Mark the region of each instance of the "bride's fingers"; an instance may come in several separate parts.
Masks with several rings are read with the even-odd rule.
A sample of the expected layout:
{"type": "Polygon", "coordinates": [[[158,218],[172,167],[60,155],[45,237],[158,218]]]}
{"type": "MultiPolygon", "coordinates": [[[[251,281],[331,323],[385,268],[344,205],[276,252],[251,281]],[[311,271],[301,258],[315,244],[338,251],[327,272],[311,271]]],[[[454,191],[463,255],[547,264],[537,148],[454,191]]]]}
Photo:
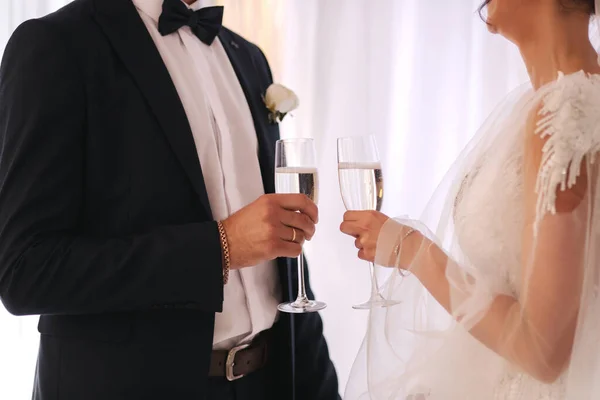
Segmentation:
{"type": "Polygon", "coordinates": [[[346,234],[351,236],[358,237],[361,232],[361,231],[357,225],[351,222],[343,221],[340,226],[340,231],[346,234]]]}
{"type": "Polygon", "coordinates": [[[362,241],[361,237],[357,237],[355,241],[355,247],[358,249],[362,249],[363,247],[362,241]]]}
{"type": "Polygon", "coordinates": [[[344,214],[344,221],[360,221],[371,218],[373,216],[373,212],[371,211],[367,211],[364,210],[360,211],[346,211],[344,214]]]}
{"type": "Polygon", "coordinates": [[[371,253],[367,251],[364,249],[360,249],[358,253],[358,257],[363,260],[366,261],[370,262],[374,262],[374,256],[370,254],[371,253]]]}
{"type": "Polygon", "coordinates": [[[346,211],[343,217],[344,221],[356,221],[363,217],[364,213],[363,211],[346,211]]]}
{"type": "Polygon", "coordinates": [[[360,249],[358,253],[358,257],[362,260],[367,261],[369,261],[364,250],[365,249],[360,249]]]}

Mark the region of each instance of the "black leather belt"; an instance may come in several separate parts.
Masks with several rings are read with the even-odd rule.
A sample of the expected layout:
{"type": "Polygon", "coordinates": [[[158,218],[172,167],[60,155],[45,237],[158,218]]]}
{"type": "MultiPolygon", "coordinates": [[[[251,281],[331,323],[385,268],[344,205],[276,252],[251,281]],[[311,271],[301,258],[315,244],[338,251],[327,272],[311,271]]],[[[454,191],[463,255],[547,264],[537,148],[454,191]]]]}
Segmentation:
{"type": "Polygon", "coordinates": [[[268,351],[269,335],[265,331],[254,339],[252,343],[237,346],[229,350],[213,350],[212,352],[209,373],[209,377],[226,377],[227,380],[232,381],[239,379],[249,374],[258,370],[266,365],[268,357],[268,351]]]}

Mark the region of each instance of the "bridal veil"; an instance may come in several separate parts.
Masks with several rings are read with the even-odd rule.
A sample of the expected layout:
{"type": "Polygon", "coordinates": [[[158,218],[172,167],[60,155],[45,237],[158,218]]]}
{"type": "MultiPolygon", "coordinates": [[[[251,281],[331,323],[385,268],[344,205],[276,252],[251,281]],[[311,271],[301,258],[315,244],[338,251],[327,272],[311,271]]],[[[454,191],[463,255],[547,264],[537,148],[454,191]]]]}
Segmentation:
{"type": "MultiPolygon", "coordinates": [[[[442,181],[419,220],[389,219],[380,233],[376,259],[396,268],[382,289],[383,296],[401,301],[396,307],[371,309],[366,336],[349,378],[344,399],[444,400],[543,399],[590,400],[600,398],[600,172],[596,156],[600,149],[600,77],[580,72],[564,76],[536,90],[525,86],[513,91],[488,119],[442,181]],[[427,268],[442,271],[447,281],[447,308],[437,302],[422,284],[416,272],[427,268]],[[418,240],[409,258],[403,252],[403,242],[406,226],[416,228],[424,237],[408,236],[405,240],[418,240]],[[486,345],[475,337],[487,336],[486,345]],[[540,143],[539,155],[534,149],[540,143]]],[[[600,36],[596,17],[591,17],[590,32],[596,45],[600,36]]],[[[596,0],[596,10],[600,12],[600,0],[596,0]]]]}

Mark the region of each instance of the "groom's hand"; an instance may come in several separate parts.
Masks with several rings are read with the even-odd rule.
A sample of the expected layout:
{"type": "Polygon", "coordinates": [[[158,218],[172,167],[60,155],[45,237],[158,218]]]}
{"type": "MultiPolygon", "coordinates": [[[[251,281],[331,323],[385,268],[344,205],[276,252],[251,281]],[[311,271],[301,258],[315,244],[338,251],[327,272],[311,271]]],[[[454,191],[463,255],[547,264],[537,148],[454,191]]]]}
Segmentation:
{"type": "Polygon", "coordinates": [[[315,225],[318,220],[318,210],[316,205],[306,196],[302,194],[270,194],[262,196],[254,202],[232,215],[222,222],[226,233],[229,247],[231,268],[237,269],[255,265],[263,261],[271,260],[280,257],[295,257],[300,254],[304,240],[310,240],[315,232],[315,225]],[[291,240],[295,237],[295,241],[291,240]]]}

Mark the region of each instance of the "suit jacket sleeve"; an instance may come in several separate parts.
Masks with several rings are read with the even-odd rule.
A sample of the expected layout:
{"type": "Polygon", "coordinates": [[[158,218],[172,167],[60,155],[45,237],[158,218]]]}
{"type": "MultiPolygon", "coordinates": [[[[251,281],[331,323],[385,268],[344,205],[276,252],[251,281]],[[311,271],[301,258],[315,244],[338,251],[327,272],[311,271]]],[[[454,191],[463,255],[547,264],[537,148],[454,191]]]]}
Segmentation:
{"type": "Polygon", "coordinates": [[[87,235],[82,227],[82,216],[85,205],[85,177],[86,101],[84,83],[75,59],[56,27],[44,20],[33,20],[20,26],[7,45],[0,72],[0,297],[8,310],[14,314],[83,314],[178,306],[216,312],[221,310],[223,297],[221,248],[216,223],[195,223],[177,226],[161,226],[149,231],[125,237],[98,237],[87,235]]]}
{"type": "MultiPolygon", "coordinates": [[[[327,343],[323,334],[323,323],[319,313],[309,313],[309,314],[294,316],[295,358],[295,387],[296,399],[327,400],[333,400],[340,399],[338,383],[336,372],[329,355],[327,343]]],[[[260,57],[259,63],[268,72],[269,84],[273,81],[272,74],[264,53],[257,47],[257,52],[260,57]]],[[[315,298],[310,286],[308,275],[308,268],[305,268],[305,276],[306,288],[309,298],[315,298]]],[[[297,286],[292,289],[294,294],[297,290],[297,286]]],[[[299,281],[295,280],[296,286],[299,281]]]]}

